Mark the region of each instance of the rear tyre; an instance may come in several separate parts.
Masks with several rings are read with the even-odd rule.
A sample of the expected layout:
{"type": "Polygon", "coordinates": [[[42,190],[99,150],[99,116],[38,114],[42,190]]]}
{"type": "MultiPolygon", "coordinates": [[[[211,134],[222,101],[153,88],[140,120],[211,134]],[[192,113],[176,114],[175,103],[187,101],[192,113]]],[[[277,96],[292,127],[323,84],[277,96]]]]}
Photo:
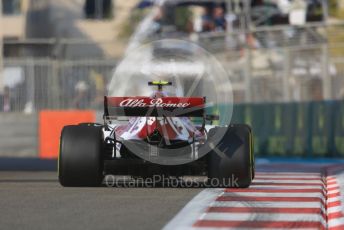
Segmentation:
{"type": "Polygon", "coordinates": [[[253,150],[252,133],[250,127],[246,125],[231,125],[228,127],[218,127],[214,128],[209,131],[209,138],[210,142],[216,140],[217,136],[222,137],[220,141],[216,141],[217,145],[213,146],[213,150],[208,154],[208,177],[210,186],[215,187],[230,187],[245,188],[250,186],[254,176],[254,161],[253,150]]]}
{"type": "Polygon", "coordinates": [[[62,131],[60,141],[60,149],[58,165],[58,173],[59,181],[62,186],[98,186],[101,184],[103,177],[103,166],[104,168],[103,152],[104,148],[102,126],[87,125],[65,126],[62,131]]]}

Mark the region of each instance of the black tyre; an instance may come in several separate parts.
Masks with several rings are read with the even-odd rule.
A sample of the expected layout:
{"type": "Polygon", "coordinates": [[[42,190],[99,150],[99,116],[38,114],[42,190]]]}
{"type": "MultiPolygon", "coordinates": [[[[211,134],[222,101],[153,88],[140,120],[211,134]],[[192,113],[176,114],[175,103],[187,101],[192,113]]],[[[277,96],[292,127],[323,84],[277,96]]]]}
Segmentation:
{"type": "Polygon", "coordinates": [[[98,186],[101,184],[103,177],[103,169],[104,165],[103,156],[103,148],[104,150],[102,126],[96,126],[89,124],[91,125],[87,125],[65,126],[62,131],[60,141],[60,150],[58,164],[58,175],[60,184],[64,186],[98,186]]]}
{"type": "Polygon", "coordinates": [[[210,187],[232,187],[245,188],[250,185],[254,177],[254,161],[253,148],[252,133],[250,127],[246,125],[230,125],[228,128],[224,127],[218,127],[214,128],[209,131],[209,137],[210,143],[215,140],[216,145],[214,146],[212,151],[208,154],[208,174],[210,187]],[[215,138],[222,138],[219,140],[215,138]]]}

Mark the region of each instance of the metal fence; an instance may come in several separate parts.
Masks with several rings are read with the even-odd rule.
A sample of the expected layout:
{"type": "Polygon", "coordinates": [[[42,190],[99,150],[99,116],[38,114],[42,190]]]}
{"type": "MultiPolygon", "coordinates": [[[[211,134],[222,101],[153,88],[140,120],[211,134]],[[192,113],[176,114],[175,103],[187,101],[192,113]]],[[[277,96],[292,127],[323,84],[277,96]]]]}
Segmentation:
{"type": "MultiPolygon", "coordinates": [[[[234,98],[236,103],[251,102],[257,103],[264,102],[290,102],[338,99],[344,98],[344,57],[338,57],[334,58],[329,55],[331,49],[336,47],[329,48],[326,44],[303,48],[286,47],[271,49],[247,49],[216,55],[227,71],[233,87],[234,98]]],[[[102,108],[102,98],[106,93],[106,86],[110,81],[116,64],[116,60],[66,60],[62,61],[50,59],[4,59],[4,76],[5,85],[9,86],[9,91],[11,99],[11,111],[34,111],[42,109],[91,108],[102,108]]]]}
{"type": "Polygon", "coordinates": [[[268,48],[254,48],[246,47],[239,50],[231,50],[225,53],[216,53],[215,55],[227,71],[233,87],[235,103],[239,103],[283,102],[317,101],[323,100],[340,99],[344,97],[344,74],[343,70],[344,58],[344,52],[335,58],[333,51],[344,48],[343,44],[334,44],[322,43],[311,45],[278,47],[268,48]]]}
{"type": "Polygon", "coordinates": [[[60,61],[49,59],[5,59],[4,64],[4,79],[6,88],[2,97],[2,109],[6,111],[22,111],[28,113],[34,112],[43,109],[68,109],[72,108],[79,109],[98,109],[102,108],[103,102],[103,97],[106,91],[106,86],[111,78],[112,72],[116,64],[115,60],[97,60],[65,61],[60,61]],[[10,100],[4,100],[8,95],[10,100]],[[8,103],[7,109],[4,103],[8,103]]]}
{"type": "MultiPolygon", "coordinates": [[[[344,99],[344,26],[340,25],[329,26],[316,24],[303,27],[285,27],[263,28],[249,31],[221,34],[200,34],[197,42],[214,54],[227,71],[232,84],[235,103],[288,102],[315,101],[337,99],[344,99]]],[[[103,97],[116,65],[116,61],[102,56],[84,56],[76,58],[57,58],[49,53],[46,58],[42,56],[4,59],[4,76],[5,83],[8,87],[1,98],[2,110],[33,112],[42,109],[66,109],[71,108],[86,109],[90,108],[101,109],[103,97]],[[3,106],[4,102],[11,106],[3,106]],[[5,100],[9,96],[10,100],[5,100]]],[[[77,41],[63,41],[64,43],[78,47],[77,41]]],[[[15,47],[15,42],[11,41],[10,45],[15,47]]],[[[38,50],[42,50],[45,43],[38,50]]],[[[49,40],[51,45],[56,44],[49,40]]],[[[82,45],[89,44],[84,41],[82,45]]],[[[23,46],[27,43],[20,42],[23,46]]],[[[102,43],[96,46],[102,47],[102,43]]],[[[93,42],[90,47],[94,47],[93,42]]],[[[80,49],[74,49],[75,52],[80,49]]]]}
{"type": "Polygon", "coordinates": [[[214,40],[209,37],[199,37],[201,44],[216,55],[226,68],[233,85],[234,91],[235,101],[239,103],[244,102],[250,103],[271,102],[317,101],[322,100],[339,99],[344,96],[343,74],[344,40],[344,27],[340,24],[331,25],[323,24],[312,24],[301,27],[274,27],[253,29],[249,31],[218,34],[214,40]]]}

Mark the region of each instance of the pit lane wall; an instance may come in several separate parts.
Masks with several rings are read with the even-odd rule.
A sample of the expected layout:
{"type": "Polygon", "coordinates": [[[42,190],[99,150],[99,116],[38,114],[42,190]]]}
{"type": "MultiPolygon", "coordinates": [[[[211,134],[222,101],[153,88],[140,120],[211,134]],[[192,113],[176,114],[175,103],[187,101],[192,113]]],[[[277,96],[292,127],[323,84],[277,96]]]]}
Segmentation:
{"type": "MultiPolygon", "coordinates": [[[[254,133],[255,149],[255,153],[259,156],[283,156],[306,157],[344,157],[344,101],[326,101],[322,102],[288,103],[242,104],[235,105],[232,119],[233,123],[247,123],[252,125],[254,133]]],[[[58,143],[58,139],[63,125],[72,124],[76,124],[82,122],[101,122],[102,112],[91,110],[70,110],[56,111],[43,110],[38,113],[27,115],[20,113],[0,113],[0,156],[18,157],[25,156],[52,158],[57,157],[58,143]]],[[[221,105],[219,109],[209,108],[209,113],[219,113],[221,118],[221,105]]]]}

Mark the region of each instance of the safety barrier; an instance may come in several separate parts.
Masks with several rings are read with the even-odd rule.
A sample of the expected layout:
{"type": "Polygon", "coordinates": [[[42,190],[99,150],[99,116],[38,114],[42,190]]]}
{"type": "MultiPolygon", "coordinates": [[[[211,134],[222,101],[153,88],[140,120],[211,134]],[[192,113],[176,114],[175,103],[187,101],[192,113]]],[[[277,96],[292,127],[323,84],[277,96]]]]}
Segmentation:
{"type": "MultiPolygon", "coordinates": [[[[340,157],[344,156],[344,101],[323,101],[321,102],[285,103],[244,104],[235,105],[232,118],[232,123],[246,123],[251,125],[254,133],[255,149],[255,153],[260,156],[289,156],[312,157],[340,157]]],[[[220,105],[219,111],[220,115],[223,108],[220,105]]]]}
{"type": "Polygon", "coordinates": [[[95,122],[96,116],[95,111],[81,110],[64,110],[60,111],[48,110],[44,110],[39,113],[39,158],[57,158],[59,149],[59,141],[61,132],[63,127],[67,125],[72,125],[81,123],[86,122],[95,122]]]}

